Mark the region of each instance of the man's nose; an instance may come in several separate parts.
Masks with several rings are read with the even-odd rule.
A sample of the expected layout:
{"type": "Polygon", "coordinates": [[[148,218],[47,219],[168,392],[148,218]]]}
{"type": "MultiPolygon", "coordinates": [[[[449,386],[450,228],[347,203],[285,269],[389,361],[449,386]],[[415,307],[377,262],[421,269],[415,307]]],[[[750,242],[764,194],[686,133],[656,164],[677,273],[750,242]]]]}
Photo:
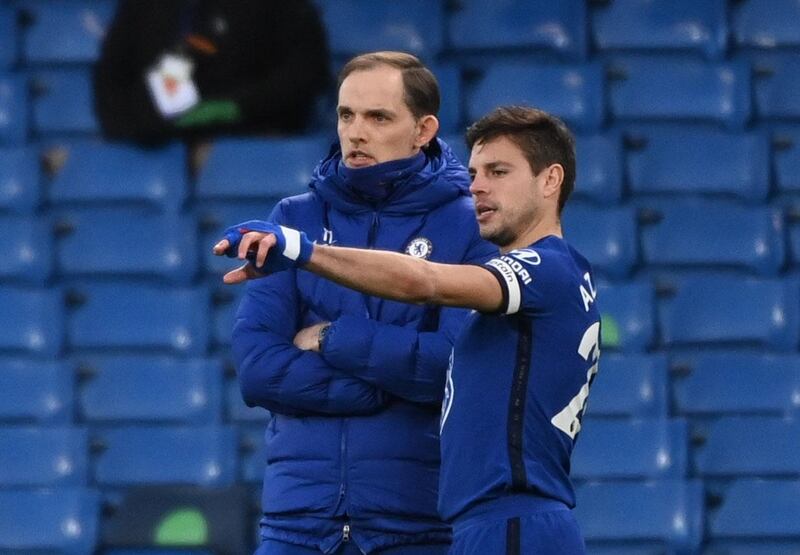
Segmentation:
{"type": "Polygon", "coordinates": [[[469,188],[470,192],[474,195],[478,195],[486,192],[483,180],[479,176],[475,176],[472,180],[469,188]]]}
{"type": "Polygon", "coordinates": [[[347,129],[347,136],[348,140],[355,144],[357,144],[365,141],[363,121],[361,118],[356,116],[353,119],[347,129]]]}

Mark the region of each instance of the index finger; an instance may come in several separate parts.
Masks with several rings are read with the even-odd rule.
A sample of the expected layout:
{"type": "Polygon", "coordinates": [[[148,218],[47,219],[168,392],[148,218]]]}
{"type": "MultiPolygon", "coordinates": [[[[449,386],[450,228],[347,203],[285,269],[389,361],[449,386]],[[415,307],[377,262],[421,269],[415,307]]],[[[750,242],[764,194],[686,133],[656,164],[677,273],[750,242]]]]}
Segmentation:
{"type": "Polygon", "coordinates": [[[223,239],[213,246],[212,252],[216,255],[224,255],[226,250],[230,247],[230,243],[227,239],[223,239]]]}

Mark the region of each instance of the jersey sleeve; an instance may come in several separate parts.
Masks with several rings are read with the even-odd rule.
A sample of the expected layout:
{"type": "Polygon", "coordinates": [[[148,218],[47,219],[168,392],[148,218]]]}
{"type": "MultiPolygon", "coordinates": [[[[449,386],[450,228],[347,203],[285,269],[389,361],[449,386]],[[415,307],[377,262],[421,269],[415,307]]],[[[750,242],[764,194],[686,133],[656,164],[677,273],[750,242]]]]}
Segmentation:
{"type": "Polygon", "coordinates": [[[484,265],[498,280],[503,292],[503,301],[497,312],[503,314],[523,313],[532,315],[547,309],[559,291],[554,291],[560,281],[558,277],[562,272],[557,257],[542,256],[537,250],[526,248],[511,251],[489,261],[484,265]]]}

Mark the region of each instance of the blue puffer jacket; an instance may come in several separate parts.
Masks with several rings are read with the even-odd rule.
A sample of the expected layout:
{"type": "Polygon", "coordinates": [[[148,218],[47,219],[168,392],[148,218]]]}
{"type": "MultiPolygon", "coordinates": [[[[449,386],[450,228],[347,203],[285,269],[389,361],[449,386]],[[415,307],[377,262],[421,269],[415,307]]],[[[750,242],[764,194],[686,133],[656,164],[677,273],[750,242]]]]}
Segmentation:
{"type": "MultiPolygon", "coordinates": [[[[452,345],[466,314],[465,310],[405,304],[366,296],[304,271],[288,271],[251,282],[237,315],[232,342],[243,396],[248,405],[265,407],[273,413],[266,431],[267,465],[264,481],[262,535],[331,552],[349,534],[365,552],[403,543],[448,542],[451,534],[436,513],[440,457],[438,424],[446,370],[452,345]],[[332,322],[321,353],[299,350],[291,343],[298,330],[321,321],[332,322]]],[[[343,246],[366,247],[425,255],[438,263],[482,262],[496,254],[496,247],[480,239],[469,190],[469,176],[444,142],[431,145],[423,170],[395,184],[391,194],[381,206],[373,206],[354,193],[336,172],[342,156],[337,146],[315,171],[309,192],[282,200],[272,214],[273,221],[305,231],[311,240],[343,246]]]]}

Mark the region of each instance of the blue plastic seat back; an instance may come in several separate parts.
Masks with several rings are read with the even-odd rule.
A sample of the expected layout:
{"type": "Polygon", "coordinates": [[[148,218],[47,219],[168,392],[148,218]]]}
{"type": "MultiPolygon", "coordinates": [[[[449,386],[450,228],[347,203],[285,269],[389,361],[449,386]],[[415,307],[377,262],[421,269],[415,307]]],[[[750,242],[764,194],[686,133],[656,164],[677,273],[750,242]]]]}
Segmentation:
{"type": "Polygon", "coordinates": [[[795,52],[770,55],[756,55],[753,64],[756,75],[754,82],[754,103],[756,113],[759,119],[775,121],[779,123],[800,118],[800,54],[795,52]]]}
{"type": "MultiPolygon", "coordinates": [[[[709,529],[711,537],[720,538],[737,538],[760,539],[781,538],[797,540],[800,535],[800,519],[795,518],[800,510],[800,480],[783,480],[743,479],[734,482],[724,494],[720,508],[709,515],[709,529]]],[[[795,551],[780,551],[780,553],[795,553],[795,551]]]]}
{"type": "Polygon", "coordinates": [[[267,220],[279,199],[275,198],[267,198],[257,201],[213,201],[205,202],[194,211],[201,230],[199,244],[202,260],[203,271],[218,277],[236,267],[237,260],[213,254],[212,247],[221,239],[226,228],[248,220],[267,220]]]}
{"type": "Polygon", "coordinates": [[[30,214],[39,206],[41,199],[40,169],[37,149],[30,147],[13,147],[11,148],[0,148],[0,211],[21,214],[30,214]]]}
{"type": "Polygon", "coordinates": [[[604,83],[601,66],[595,63],[560,66],[519,63],[499,63],[489,66],[480,80],[467,95],[467,111],[469,120],[474,121],[485,115],[499,105],[520,104],[532,106],[554,114],[576,129],[593,131],[601,125],[605,117],[604,83]]]}
{"type": "Polygon", "coordinates": [[[309,137],[262,139],[229,139],[218,141],[213,145],[208,159],[199,174],[196,189],[197,198],[203,200],[223,200],[281,198],[306,192],[315,166],[328,152],[330,144],[326,138],[318,136],[309,137]]]}
{"type": "Polygon", "coordinates": [[[608,416],[659,417],[667,417],[669,395],[668,386],[667,361],[664,355],[628,354],[606,352],[601,355],[598,375],[592,385],[586,413],[589,417],[608,416]]]}
{"type": "Polygon", "coordinates": [[[402,3],[398,3],[391,0],[342,0],[334,3],[323,1],[317,2],[328,34],[329,47],[333,55],[338,58],[348,58],[354,55],[370,51],[393,50],[411,53],[427,61],[432,61],[443,48],[444,38],[444,11],[442,2],[430,2],[426,0],[408,0],[402,3]]]}
{"type": "Polygon", "coordinates": [[[694,449],[694,462],[697,474],[707,477],[757,476],[780,475],[800,475],[800,422],[792,418],[751,416],[731,416],[720,418],[708,424],[702,432],[705,441],[694,449]]]}
{"type": "Polygon", "coordinates": [[[242,457],[241,480],[247,483],[260,483],[264,478],[264,472],[267,459],[265,437],[265,425],[259,425],[257,426],[250,425],[241,427],[242,444],[244,452],[242,457]]]}
{"type": "Polygon", "coordinates": [[[436,77],[440,90],[441,102],[438,117],[440,125],[438,135],[453,133],[463,133],[464,129],[462,112],[463,104],[463,92],[461,70],[456,64],[439,64],[431,66],[431,70],[436,77]]]}
{"type": "Polygon", "coordinates": [[[22,354],[51,357],[60,353],[64,338],[64,301],[61,291],[56,288],[41,289],[26,287],[0,286],[0,304],[3,308],[0,312],[0,328],[3,332],[0,336],[0,351],[5,351],[11,354],[22,354]]]}
{"type": "Polygon", "coordinates": [[[595,203],[606,205],[619,203],[623,195],[624,169],[624,157],[621,146],[621,137],[616,133],[610,132],[605,134],[585,135],[576,135],[576,157],[577,161],[575,187],[571,199],[589,200],[595,203]]]}
{"type": "Polygon", "coordinates": [[[38,70],[31,74],[31,81],[34,92],[33,99],[33,130],[40,136],[67,134],[96,134],[99,128],[94,110],[93,89],[90,69],[82,68],[38,70]]]}
{"type": "Polygon", "coordinates": [[[6,145],[10,146],[23,145],[27,139],[28,133],[28,125],[27,120],[28,104],[27,83],[24,75],[1,72],[0,77],[0,145],[6,145]]]}
{"type": "MultiPolygon", "coordinates": [[[[236,287],[232,288],[222,284],[221,280],[217,279],[210,283],[213,292],[213,301],[214,305],[213,312],[213,328],[212,337],[214,345],[228,347],[231,343],[231,336],[237,310],[246,292],[246,287],[236,287]]],[[[236,259],[225,259],[230,266],[229,269],[236,267],[236,259]]]]}
{"type": "Polygon", "coordinates": [[[796,540],[782,540],[769,541],[765,539],[752,538],[754,539],[730,540],[732,539],[713,540],[707,543],[702,555],[774,555],[778,553],[789,555],[795,555],[800,554],[800,541],[796,540]]]}
{"type": "Polygon", "coordinates": [[[636,195],[658,195],[691,194],[736,197],[748,200],[759,201],[766,199],[769,192],[770,145],[766,135],[759,133],[729,133],[686,127],[668,127],[634,132],[637,142],[642,141],[641,147],[627,154],[627,170],[631,191],[636,195]]]}
{"type": "Polygon", "coordinates": [[[593,541],[660,541],[664,547],[675,551],[691,553],[699,547],[703,533],[703,488],[699,480],[668,479],[664,480],[641,482],[603,482],[587,483],[576,488],[577,504],[575,513],[587,543],[593,541]]]}
{"type": "Polygon", "coordinates": [[[145,349],[149,352],[157,351],[192,356],[204,354],[208,345],[210,299],[206,288],[201,286],[189,287],[168,287],[139,283],[79,283],[71,287],[70,294],[78,300],[78,304],[71,311],[68,322],[69,344],[74,349],[94,350],[103,349],[145,349]]]}
{"type": "Polygon", "coordinates": [[[685,475],[687,467],[688,434],[686,422],[679,419],[604,419],[588,418],[583,421],[579,440],[576,444],[571,461],[571,476],[575,479],[642,479],[679,478],[685,475]]]}
{"type": "Polygon", "coordinates": [[[700,268],[736,269],[767,276],[777,275],[784,265],[786,254],[785,235],[783,225],[783,214],[781,210],[762,206],[748,206],[736,201],[689,199],[649,204],[643,201],[639,206],[647,206],[650,212],[658,216],[658,221],[641,227],[641,243],[644,262],[649,266],[700,268]]]}
{"type": "Polygon", "coordinates": [[[4,71],[8,69],[17,62],[18,53],[17,40],[18,42],[17,29],[17,15],[16,11],[12,6],[2,5],[0,8],[0,71],[4,71]]]}
{"type": "Polygon", "coordinates": [[[196,358],[185,360],[168,357],[127,355],[112,357],[96,357],[81,362],[84,376],[80,384],[78,405],[82,419],[93,422],[137,422],[203,424],[219,423],[222,415],[222,364],[214,359],[196,358]]]}
{"type": "Polygon", "coordinates": [[[96,433],[96,438],[103,446],[102,452],[97,455],[94,468],[94,478],[97,484],[110,487],[155,484],[188,484],[208,487],[231,485],[235,480],[238,461],[237,435],[234,429],[229,427],[126,426],[111,428],[96,433]]]}
{"type": "Polygon", "coordinates": [[[611,112],[617,120],[644,120],[651,121],[666,120],[714,122],[738,129],[750,119],[750,66],[743,61],[723,62],[711,64],[691,58],[629,57],[615,59],[610,67],[612,79],[609,85],[609,103],[611,112]]]}
{"type": "Polygon", "coordinates": [[[587,20],[585,3],[579,0],[570,0],[559,2],[550,2],[546,0],[467,0],[458,3],[456,9],[448,16],[448,43],[453,50],[542,50],[573,59],[582,59],[585,55],[587,47],[586,32],[587,20]]]}
{"type": "Polygon", "coordinates": [[[674,399],[678,412],[685,414],[712,416],[724,414],[770,414],[775,415],[792,413],[800,407],[800,357],[796,354],[779,354],[730,351],[699,353],[673,357],[673,363],[686,371],[688,375],[672,380],[674,399]]]}
{"type": "Polygon", "coordinates": [[[55,487],[75,485],[87,485],[88,454],[88,436],[85,428],[73,427],[50,427],[16,426],[14,427],[0,427],[0,485],[15,487],[55,487]]]}
{"type": "Polygon", "coordinates": [[[184,146],[177,144],[158,149],[143,149],[131,146],[90,141],[82,141],[64,145],[56,147],[67,157],[63,167],[57,172],[49,186],[49,201],[57,205],[107,205],[117,204],[154,206],[166,210],[177,210],[187,197],[186,151],[184,146]]]}
{"type": "Polygon", "coordinates": [[[779,126],[774,130],[773,139],[777,144],[773,148],[772,154],[773,160],[774,179],[778,192],[783,193],[795,194],[800,193],[800,126],[779,126]]]}
{"type": "Polygon", "coordinates": [[[795,48],[800,46],[800,35],[797,31],[796,22],[800,20],[800,5],[794,0],[747,0],[733,5],[731,12],[732,39],[735,44],[740,47],[771,48],[782,48],[786,47],[795,48]]]}
{"type": "Polygon", "coordinates": [[[43,490],[22,490],[16,489],[0,490],[0,514],[5,515],[0,521],[0,549],[9,550],[20,553],[61,553],[67,555],[85,555],[93,552],[99,538],[101,499],[98,491],[81,487],[66,487],[57,489],[43,490]]]}
{"type": "Polygon", "coordinates": [[[642,352],[652,346],[656,337],[655,326],[655,307],[654,290],[651,284],[644,282],[629,282],[614,284],[599,284],[597,298],[602,317],[601,330],[601,344],[604,349],[620,350],[626,352],[642,352]]]}
{"type": "Polygon", "coordinates": [[[18,358],[1,358],[0,363],[0,421],[20,423],[62,424],[72,420],[74,404],[74,374],[72,366],[61,360],[41,360],[18,358]]]}
{"type": "Polygon", "coordinates": [[[198,270],[198,249],[196,221],[189,215],[157,212],[140,208],[84,209],[62,210],[57,216],[57,223],[62,231],[57,242],[57,258],[59,274],[64,277],[89,277],[112,276],[142,279],[157,279],[179,284],[190,284],[198,270]],[[125,248],[109,248],[110,237],[125,248]]]}
{"type": "Polygon", "coordinates": [[[703,2],[684,0],[661,3],[650,0],[619,0],[594,7],[592,15],[592,33],[594,45],[602,51],[615,50],[685,50],[698,52],[710,59],[717,59],[724,56],[728,38],[727,7],[724,0],[714,0],[703,2]]]}
{"type": "Polygon", "coordinates": [[[0,243],[0,259],[4,261],[0,268],[0,280],[43,285],[51,274],[53,263],[53,245],[51,229],[47,219],[30,216],[6,216],[0,215],[0,235],[6,239],[0,243]]]}
{"type": "Polygon", "coordinates": [[[800,336],[798,309],[798,282],[792,279],[759,279],[722,274],[692,277],[673,284],[676,294],[659,300],[659,321],[663,344],[672,347],[693,345],[742,346],[759,346],[781,351],[793,351],[797,349],[800,336]]]}
{"type": "Polygon", "coordinates": [[[611,207],[605,208],[576,203],[567,203],[562,214],[562,225],[566,240],[589,260],[596,275],[607,276],[614,279],[623,279],[629,276],[638,259],[637,223],[635,210],[630,206],[611,207]]]}

